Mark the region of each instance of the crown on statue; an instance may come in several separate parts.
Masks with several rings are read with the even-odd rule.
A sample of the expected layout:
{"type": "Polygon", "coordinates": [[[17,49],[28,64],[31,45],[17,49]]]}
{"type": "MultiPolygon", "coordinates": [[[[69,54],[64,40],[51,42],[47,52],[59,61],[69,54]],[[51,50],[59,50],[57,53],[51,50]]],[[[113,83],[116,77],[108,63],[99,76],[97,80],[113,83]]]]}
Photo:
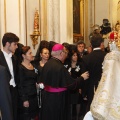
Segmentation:
{"type": "Polygon", "coordinates": [[[118,32],[117,31],[113,31],[109,33],[109,42],[112,42],[117,40],[118,38],[118,32]]]}
{"type": "Polygon", "coordinates": [[[108,36],[109,40],[109,45],[111,50],[120,50],[120,32],[114,31],[113,31],[109,33],[109,38],[108,36]]]}

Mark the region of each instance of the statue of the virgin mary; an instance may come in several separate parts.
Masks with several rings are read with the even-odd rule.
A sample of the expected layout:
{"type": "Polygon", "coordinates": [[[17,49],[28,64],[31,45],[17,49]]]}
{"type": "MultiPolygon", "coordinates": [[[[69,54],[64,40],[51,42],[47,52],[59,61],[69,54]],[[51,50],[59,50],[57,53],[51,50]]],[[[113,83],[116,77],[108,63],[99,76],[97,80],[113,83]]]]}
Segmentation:
{"type": "Polygon", "coordinates": [[[116,31],[112,31],[109,35],[109,44],[110,50],[111,52],[106,55],[103,64],[103,71],[101,79],[96,92],[95,93],[93,100],[91,104],[90,110],[85,116],[83,120],[120,120],[120,33],[116,31]]]}
{"type": "Polygon", "coordinates": [[[103,64],[103,71],[101,79],[93,100],[91,105],[91,109],[90,110],[94,119],[95,120],[120,120],[120,34],[118,32],[114,31],[110,33],[109,38],[110,41],[109,42],[111,52],[106,55],[103,64]]]}

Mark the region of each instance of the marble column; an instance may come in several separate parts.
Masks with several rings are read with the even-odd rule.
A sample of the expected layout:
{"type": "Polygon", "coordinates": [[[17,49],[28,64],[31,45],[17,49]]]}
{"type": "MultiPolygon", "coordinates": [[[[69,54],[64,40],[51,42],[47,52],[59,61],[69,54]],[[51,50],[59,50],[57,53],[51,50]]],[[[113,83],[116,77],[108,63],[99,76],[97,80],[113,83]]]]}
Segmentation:
{"type": "Polygon", "coordinates": [[[72,6],[72,0],[45,0],[46,2],[45,4],[45,2],[41,0],[41,39],[45,38],[49,41],[53,40],[54,41],[60,43],[66,42],[71,43],[73,43],[73,21],[72,23],[73,19],[72,6]]]}
{"type": "Polygon", "coordinates": [[[50,40],[54,41],[59,42],[60,38],[60,26],[59,28],[60,24],[60,20],[59,22],[60,18],[60,14],[59,16],[60,11],[59,6],[59,1],[57,0],[48,0],[47,5],[47,23],[48,27],[47,25],[48,33],[48,41],[52,41],[50,40]]]}

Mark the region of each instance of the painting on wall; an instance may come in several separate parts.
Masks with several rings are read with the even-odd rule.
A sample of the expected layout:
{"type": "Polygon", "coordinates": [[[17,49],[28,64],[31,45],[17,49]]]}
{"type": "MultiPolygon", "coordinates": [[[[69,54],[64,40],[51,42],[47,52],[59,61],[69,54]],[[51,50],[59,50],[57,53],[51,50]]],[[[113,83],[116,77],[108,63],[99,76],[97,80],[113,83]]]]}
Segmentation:
{"type": "Polygon", "coordinates": [[[81,34],[80,33],[80,1],[78,0],[73,0],[73,33],[81,34]]]}
{"type": "Polygon", "coordinates": [[[80,0],[73,0],[73,43],[77,43],[79,40],[83,40],[83,36],[81,34],[81,28],[80,30],[81,26],[81,24],[80,26],[81,22],[80,20],[82,19],[80,13],[81,15],[80,10],[80,3],[81,5],[80,0]]]}

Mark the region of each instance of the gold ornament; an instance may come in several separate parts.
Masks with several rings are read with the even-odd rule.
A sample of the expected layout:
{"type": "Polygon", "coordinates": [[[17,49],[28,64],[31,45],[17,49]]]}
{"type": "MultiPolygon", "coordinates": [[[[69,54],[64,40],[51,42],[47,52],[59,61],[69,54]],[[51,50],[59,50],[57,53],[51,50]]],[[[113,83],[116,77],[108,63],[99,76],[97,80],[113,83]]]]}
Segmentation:
{"type": "Polygon", "coordinates": [[[38,43],[38,37],[40,36],[39,27],[39,15],[38,10],[35,11],[34,22],[34,29],[33,34],[29,35],[31,36],[33,48],[35,49],[35,47],[38,43]]]}

